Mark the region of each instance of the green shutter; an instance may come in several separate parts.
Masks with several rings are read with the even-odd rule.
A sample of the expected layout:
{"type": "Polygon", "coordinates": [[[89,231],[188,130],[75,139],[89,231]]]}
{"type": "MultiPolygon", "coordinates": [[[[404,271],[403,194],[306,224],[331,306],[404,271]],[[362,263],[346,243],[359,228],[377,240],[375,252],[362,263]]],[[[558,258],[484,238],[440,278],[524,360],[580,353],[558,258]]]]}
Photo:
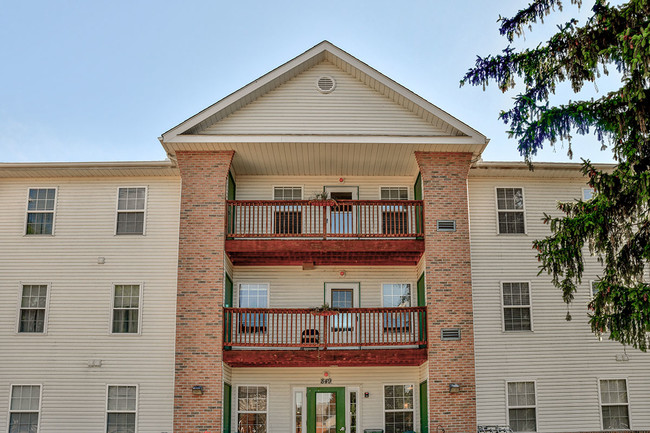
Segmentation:
{"type": "Polygon", "coordinates": [[[429,429],[428,422],[428,410],[427,385],[427,381],[425,381],[420,383],[419,387],[420,391],[420,397],[419,395],[420,403],[420,429],[422,433],[428,433],[429,429]]]}
{"type": "Polygon", "coordinates": [[[231,409],[232,389],[231,385],[227,383],[224,383],[223,408],[223,433],[230,433],[231,429],[231,409]]]}

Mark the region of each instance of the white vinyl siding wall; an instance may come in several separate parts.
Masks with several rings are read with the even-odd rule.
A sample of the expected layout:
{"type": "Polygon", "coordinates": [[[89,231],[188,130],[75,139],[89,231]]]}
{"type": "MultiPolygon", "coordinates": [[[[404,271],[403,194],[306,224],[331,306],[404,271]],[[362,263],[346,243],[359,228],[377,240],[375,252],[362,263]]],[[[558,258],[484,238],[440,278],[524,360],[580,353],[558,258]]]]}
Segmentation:
{"type": "Polygon", "coordinates": [[[10,383],[42,383],[41,432],[63,431],[71,433],[101,432],[105,429],[107,384],[138,384],[138,432],[172,432],[173,406],[175,305],[178,242],[180,179],[172,177],[115,178],[71,178],[39,179],[38,187],[57,187],[56,236],[24,236],[25,193],[34,183],[30,180],[3,180],[0,190],[0,264],[0,345],[2,352],[0,366],[0,432],[6,432],[10,383]],[[115,205],[118,186],[148,185],[147,236],[115,236],[115,205]],[[22,280],[26,283],[47,281],[50,285],[47,334],[26,335],[16,333],[19,296],[17,292],[22,280]],[[141,335],[110,335],[113,285],[128,281],[142,282],[141,335]],[[102,367],[88,367],[88,362],[101,359],[102,367]],[[98,264],[98,257],[105,257],[105,264],[98,264]]]}
{"type": "Polygon", "coordinates": [[[592,333],[588,324],[587,305],[591,298],[589,280],[595,280],[601,269],[596,260],[590,257],[586,262],[585,276],[570,310],[573,320],[568,323],[565,319],[567,311],[559,290],[552,286],[548,274],[537,276],[539,263],[530,243],[549,234],[549,228],[540,221],[544,212],[557,216],[556,201],[579,199],[582,195],[585,179],[503,178],[473,177],[470,171],[469,188],[471,229],[471,245],[478,418],[479,424],[505,424],[507,420],[506,381],[536,381],[537,429],[541,432],[597,431],[601,429],[598,380],[606,372],[615,372],[628,378],[630,417],[633,429],[650,429],[650,377],[647,372],[650,355],[628,348],[629,362],[616,362],[616,355],[623,354],[623,347],[618,343],[598,340],[592,333]],[[530,283],[531,306],[535,332],[503,332],[501,318],[501,285],[502,281],[525,281],[530,283]],[[501,236],[496,234],[495,187],[514,184],[525,189],[527,235],[501,236]]]}

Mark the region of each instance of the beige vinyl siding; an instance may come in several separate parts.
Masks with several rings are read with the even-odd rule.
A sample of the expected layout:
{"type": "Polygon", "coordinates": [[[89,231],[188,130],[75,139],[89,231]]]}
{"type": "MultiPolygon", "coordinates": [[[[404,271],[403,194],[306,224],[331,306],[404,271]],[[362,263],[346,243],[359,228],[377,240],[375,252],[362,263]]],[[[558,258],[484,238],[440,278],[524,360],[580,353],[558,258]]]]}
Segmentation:
{"type": "Polygon", "coordinates": [[[546,274],[537,276],[539,264],[531,244],[533,240],[551,233],[541,220],[544,212],[557,215],[556,204],[558,200],[570,201],[581,196],[584,185],[580,179],[561,179],[469,178],[471,238],[478,418],[479,424],[502,424],[507,421],[505,381],[536,381],[538,432],[592,431],[601,430],[598,391],[598,378],[628,378],[630,414],[633,429],[650,429],[650,377],[648,373],[650,355],[628,348],[629,362],[616,362],[616,356],[623,353],[623,346],[614,342],[600,341],[592,334],[587,321],[587,304],[590,299],[589,281],[594,279],[601,269],[594,258],[587,259],[584,280],[571,307],[572,321],[565,321],[567,308],[558,289],[554,288],[546,274]],[[533,331],[519,332],[502,332],[501,282],[530,282],[533,331]],[[524,188],[526,235],[497,235],[495,187],[520,187],[524,188]]]}
{"type": "Polygon", "coordinates": [[[412,306],[416,303],[415,283],[417,278],[415,266],[383,266],[377,267],[347,266],[318,266],[314,269],[303,271],[301,267],[292,266],[274,267],[256,267],[240,266],[234,268],[234,280],[235,286],[234,305],[239,306],[238,289],[240,283],[269,283],[269,308],[307,308],[320,306],[324,303],[325,283],[329,282],[338,283],[359,283],[360,291],[360,308],[382,307],[382,283],[411,283],[412,306]],[[340,276],[340,271],[345,271],[345,277],[340,276]]]}
{"type": "Polygon", "coordinates": [[[233,433],[236,431],[237,418],[236,401],[237,385],[264,385],[269,387],[268,402],[268,432],[293,432],[293,404],[292,391],[294,387],[358,387],[361,416],[357,431],[361,432],[365,429],[376,428],[384,429],[383,384],[414,384],[414,414],[415,430],[420,431],[419,424],[418,367],[336,367],[308,368],[232,368],[233,390],[233,433]],[[326,385],[321,385],[320,381],[326,370],[333,383],[326,385]],[[364,398],[364,392],[369,392],[369,398],[364,398]]]}
{"type": "Polygon", "coordinates": [[[42,384],[41,432],[97,432],[105,429],[106,388],[108,384],[139,385],[138,432],[172,432],[173,401],[175,309],[180,178],[65,178],[29,180],[4,180],[0,189],[0,320],[0,432],[7,431],[7,412],[10,383],[42,384]],[[49,315],[46,335],[16,334],[20,283],[50,283],[49,315]],[[130,283],[143,284],[141,300],[141,335],[110,335],[113,283],[130,283]],[[146,236],[115,236],[117,190],[121,186],[147,186],[146,236]],[[25,213],[28,187],[58,187],[54,236],[24,236],[25,213]],[[102,360],[102,367],[87,367],[90,360],[102,360]],[[98,257],[105,257],[105,264],[98,264],[98,257]]]}
{"type": "Polygon", "coordinates": [[[200,131],[200,134],[216,135],[223,134],[309,134],[344,135],[408,135],[412,136],[457,135],[456,129],[437,118],[432,118],[429,122],[374,90],[325,60],[216,123],[200,131]],[[318,78],[325,75],[332,77],[336,83],[336,88],[331,93],[323,94],[315,87],[318,78]]]}

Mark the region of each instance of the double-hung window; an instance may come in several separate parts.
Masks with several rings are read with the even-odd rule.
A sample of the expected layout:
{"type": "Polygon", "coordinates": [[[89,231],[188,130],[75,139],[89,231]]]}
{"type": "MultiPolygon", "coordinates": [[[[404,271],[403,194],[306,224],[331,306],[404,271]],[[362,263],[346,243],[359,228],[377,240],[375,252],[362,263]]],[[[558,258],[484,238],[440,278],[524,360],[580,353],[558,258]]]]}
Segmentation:
{"type": "Polygon", "coordinates": [[[525,212],[523,188],[496,188],[497,201],[498,229],[498,234],[525,234],[525,212]]]}
{"type": "Polygon", "coordinates": [[[524,382],[507,382],[508,413],[509,425],[514,432],[533,432],[537,431],[536,414],[536,405],[535,382],[529,381],[524,382]]]}
{"type": "MultiPolygon", "coordinates": [[[[407,283],[390,283],[382,285],[383,308],[403,308],[411,306],[411,284],[407,283]]],[[[409,326],[409,313],[397,311],[395,312],[385,312],[383,324],[385,330],[407,330],[409,326]]]]}
{"type": "Polygon", "coordinates": [[[525,282],[503,282],[502,287],[503,311],[504,331],[528,331],[532,330],[531,306],[530,291],[529,283],[525,282]]]}
{"type": "MultiPolygon", "coordinates": [[[[298,205],[280,205],[275,207],[274,218],[274,234],[298,234],[302,233],[302,206],[298,205]]],[[[274,201],[296,201],[302,199],[302,187],[281,186],[279,187],[274,187],[274,201]]]]}
{"type": "Polygon", "coordinates": [[[53,235],[55,203],[56,195],[56,188],[30,188],[28,194],[28,199],[25,235],[53,235]]]}
{"type": "Polygon", "coordinates": [[[239,432],[245,432],[266,433],[268,428],[267,421],[267,411],[268,391],[266,386],[239,386],[237,398],[237,423],[239,432]]]}
{"type": "Polygon", "coordinates": [[[384,385],[384,417],[385,433],[401,433],[414,430],[414,385],[410,384],[406,385],[384,385]]]}
{"type": "Polygon", "coordinates": [[[112,319],[112,333],[124,333],[135,334],[139,332],[141,298],[141,285],[137,284],[120,284],[114,285],[112,319]]]}
{"type": "Polygon", "coordinates": [[[106,433],[135,433],[136,429],[137,405],[137,386],[129,385],[109,385],[107,391],[107,400],[106,433]]]}
{"type": "Polygon", "coordinates": [[[598,286],[598,281],[591,281],[590,284],[590,292],[592,300],[594,298],[595,298],[599,291],[598,286]]]}
{"type": "Polygon", "coordinates": [[[116,230],[116,235],[143,235],[145,228],[145,215],[147,192],[147,187],[124,187],[118,189],[117,217],[116,230]]]}
{"type": "Polygon", "coordinates": [[[43,284],[30,284],[28,285],[22,285],[22,290],[19,317],[18,332],[23,333],[45,333],[48,286],[43,284]]]}
{"type": "Polygon", "coordinates": [[[11,388],[11,394],[9,420],[9,433],[37,433],[39,429],[40,401],[41,401],[41,385],[13,385],[11,388]]]}
{"type": "MultiPolygon", "coordinates": [[[[382,206],[382,234],[399,234],[404,235],[408,234],[409,218],[407,207],[397,204],[393,205],[386,205],[382,206]]],[[[380,187],[380,199],[386,201],[391,201],[408,200],[408,187],[380,187]]]]}
{"type": "MultiPolygon", "coordinates": [[[[239,307],[244,308],[259,309],[268,307],[268,284],[262,283],[243,283],[239,285],[239,307]]],[[[240,327],[241,332],[266,332],[268,317],[267,313],[255,312],[249,313],[242,313],[240,327]]]]}
{"type": "Polygon", "coordinates": [[[626,379],[609,379],[605,380],[600,380],[600,396],[603,430],[614,430],[629,429],[630,427],[628,402],[627,383],[626,379]]]}

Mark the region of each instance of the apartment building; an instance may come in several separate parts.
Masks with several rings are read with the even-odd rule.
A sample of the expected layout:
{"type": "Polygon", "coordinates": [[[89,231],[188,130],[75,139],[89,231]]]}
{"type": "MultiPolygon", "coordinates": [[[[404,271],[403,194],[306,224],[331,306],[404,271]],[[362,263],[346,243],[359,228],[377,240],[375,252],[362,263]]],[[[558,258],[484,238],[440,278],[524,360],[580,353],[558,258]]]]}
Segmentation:
{"type": "MultiPolygon", "coordinates": [[[[576,164],[539,164],[533,173],[522,163],[483,162],[479,157],[489,141],[482,134],[328,42],[323,42],[161,135],[169,162],[69,164],[3,164],[0,168],[0,243],[0,431],[77,432],[365,432],[472,432],[480,425],[510,425],[515,431],[578,432],[609,430],[650,430],[650,356],[595,338],[588,329],[586,304],[594,293],[587,283],[571,309],[573,321],[565,321],[567,309],[546,276],[539,276],[531,241],[549,233],[541,214],[554,211],[556,201],[582,198],[589,194],[576,164]]],[[[587,264],[589,282],[597,280],[599,269],[595,261],[587,264]]]]}

